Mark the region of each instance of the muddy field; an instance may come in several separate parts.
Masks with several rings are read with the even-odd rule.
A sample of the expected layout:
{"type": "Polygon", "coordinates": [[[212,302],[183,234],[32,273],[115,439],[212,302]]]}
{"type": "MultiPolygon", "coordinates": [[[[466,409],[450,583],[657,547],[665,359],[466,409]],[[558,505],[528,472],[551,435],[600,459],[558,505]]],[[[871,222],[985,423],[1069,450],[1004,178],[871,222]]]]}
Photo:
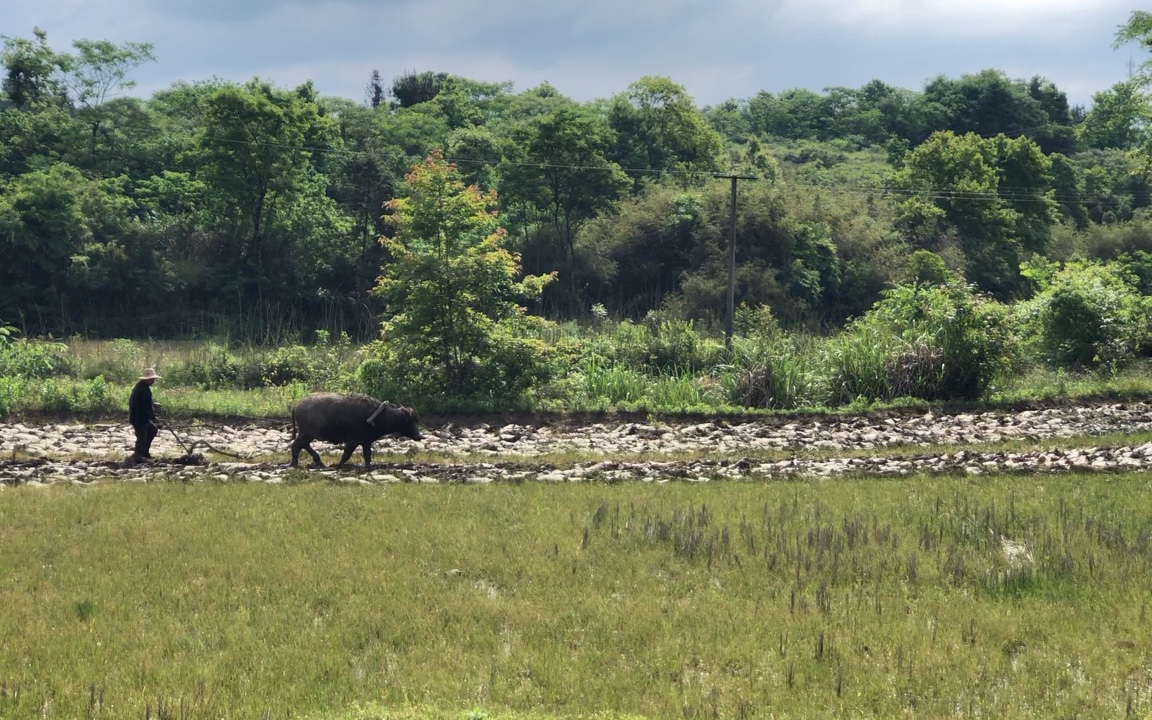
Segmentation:
{"type": "MultiPolygon", "coordinates": [[[[484,482],[534,479],[547,482],[636,479],[658,481],[677,479],[704,481],[728,477],[785,477],[800,474],[829,475],[888,475],[923,471],[972,473],[1082,469],[1113,470],[1152,468],[1152,444],[1118,442],[1116,437],[1152,431],[1152,405],[1134,403],[975,413],[889,413],[877,415],[715,421],[581,422],[570,419],[533,419],[511,423],[464,421],[426,425],[424,441],[383,438],[373,448],[381,462],[367,470],[358,465],[342,470],[313,470],[347,482],[484,482]],[[1044,446],[1046,440],[1110,435],[1108,446],[1065,449],[1044,446]],[[980,447],[1014,440],[1025,440],[1031,449],[1019,452],[983,451],[980,447]],[[556,453],[577,452],[582,462],[556,463],[556,453]],[[784,450],[765,461],[763,450],[784,450]],[[898,448],[870,456],[869,449],[898,448]],[[946,451],[949,445],[964,445],[964,449],[946,451]]],[[[119,422],[79,424],[23,420],[0,423],[0,485],[142,481],[160,479],[281,482],[296,477],[286,466],[291,435],[287,423],[266,421],[247,423],[176,423],[164,427],[152,447],[156,462],[139,466],[125,464],[133,443],[131,428],[119,422]]],[[[316,442],[327,463],[339,460],[338,447],[316,442]]]]}

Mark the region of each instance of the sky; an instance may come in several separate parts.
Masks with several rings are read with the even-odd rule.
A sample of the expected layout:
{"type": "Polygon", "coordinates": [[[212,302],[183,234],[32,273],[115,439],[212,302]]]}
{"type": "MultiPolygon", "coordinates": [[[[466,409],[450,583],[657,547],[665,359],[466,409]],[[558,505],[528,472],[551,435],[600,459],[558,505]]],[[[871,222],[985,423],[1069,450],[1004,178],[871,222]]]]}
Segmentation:
{"type": "Polygon", "coordinates": [[[581,0],[577,2],[529,0],[0,0],[0,36],[31,38],[35,26],[44,30],[53,49],[67,52],[76,39],[152,42],[157,60],[132,72],[138,86],[131,94],[147,96],[176,82],[221,79],[241,82],[257,76],[286,88],[311,80],[319,93],[361,101],[374,68],[386,81],[409,71],[447,72],[480,81],[511,82],[518,93],[546,82],[577,101],[611,97],[645,75],[665,75],[686,88],[699,106],[793,88],[858,87],[874,79],[917,92],[939,74],[952,78],[994,67],[1016,80],[1044,76],[1066,93],[1071,104],[1089,107],[1094,95],[1129,77],[1129,66],[1151,59],[1136,44],[1113,49],[1116,30],[1147,0],[581,0]]]}

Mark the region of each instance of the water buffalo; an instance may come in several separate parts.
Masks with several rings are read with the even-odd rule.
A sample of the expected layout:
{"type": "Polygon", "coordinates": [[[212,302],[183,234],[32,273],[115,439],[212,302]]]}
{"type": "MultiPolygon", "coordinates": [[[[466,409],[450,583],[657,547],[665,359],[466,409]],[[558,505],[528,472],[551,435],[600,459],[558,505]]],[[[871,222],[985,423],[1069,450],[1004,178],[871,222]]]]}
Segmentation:
{"type": "Polygon", "coordinates": [[[320,456],[310,445],[315,439],[343,444],[344,450],[339,466],[348,461],[357,446],[361,446],[366,467],[371,466],[371,444],[384,435],[399,434],[415,440],[423,439],[418,427],[418,415],[413,409],[380,401],[366,395],[321,392],[308,395],[294,405],[291,412],[294,439],[291,445],[291,467],[297,467],[300,450],[304,449],[312,456],[315,465],[324,466],[320,456]]]}

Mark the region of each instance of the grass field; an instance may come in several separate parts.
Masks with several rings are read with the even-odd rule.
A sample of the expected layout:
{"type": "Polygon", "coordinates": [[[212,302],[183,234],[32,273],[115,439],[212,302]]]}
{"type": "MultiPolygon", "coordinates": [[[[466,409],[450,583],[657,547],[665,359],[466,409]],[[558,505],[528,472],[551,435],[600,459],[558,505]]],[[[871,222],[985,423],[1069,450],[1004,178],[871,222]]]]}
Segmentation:
{"type": "Polygon", "coordinates": [[[425,718],[1094,717],[1152,717],[1152,489],[1139,474],[1038,477],[863,479],[781,482],[345,486],[317,480],[285,485],[160,483],[0,488],[0,718],[425,718]]]}

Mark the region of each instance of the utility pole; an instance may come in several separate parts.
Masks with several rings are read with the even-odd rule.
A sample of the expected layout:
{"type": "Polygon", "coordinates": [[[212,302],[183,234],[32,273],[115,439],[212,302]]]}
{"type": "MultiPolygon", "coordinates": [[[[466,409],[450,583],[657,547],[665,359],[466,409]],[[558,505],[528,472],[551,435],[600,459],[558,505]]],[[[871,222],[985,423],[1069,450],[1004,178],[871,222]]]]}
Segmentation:
{"type": "Polygon", "coordinates": [[[725,346],[730,352],[732,347],[734,312],[735,260],[736,228],[737,230],[736,216],[737,180],[752,180],[759,179],[755,176],[731,174],[727,175],[716,175],[717,178],[731,179],[731,194],[730,221],[731,231],[728,250],[728,273],[727,296],[727,308],[725,330],[725,346]]]}

